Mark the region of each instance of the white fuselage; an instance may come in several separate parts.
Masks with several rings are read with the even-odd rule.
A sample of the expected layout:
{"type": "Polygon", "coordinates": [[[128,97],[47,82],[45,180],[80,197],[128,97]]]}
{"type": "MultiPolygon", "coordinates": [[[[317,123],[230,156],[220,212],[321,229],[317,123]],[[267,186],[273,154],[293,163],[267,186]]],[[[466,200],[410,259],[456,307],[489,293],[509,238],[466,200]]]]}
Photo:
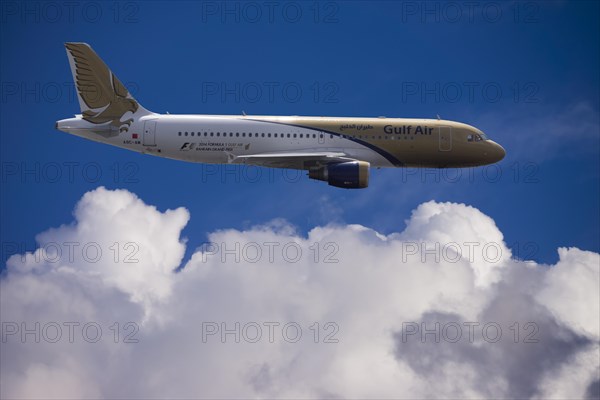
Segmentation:
{"type": "Polygon", "coordinates": [[[209,163],[227,163],[236,157],[257,154],[288,153],[320,153],[327,152],[342,153],[349,158],[365,161],[374,167],[421,166],[458,166],[487,164],[488,151],[495,143],[488,140],[479,144],[467,143],[465,138],[470,133],[481,132],[470,126],[458,122],[420,119],[374,118],[301,117],[193,115],[170,115],[150,114],[134,120],[128,131],[119,133],[113,136],[98,134],[100,128],[78,117],[59,121],[56,125],[58,129],[93,140],[143,153],[190,162],[209,163]],[[442,144],[448,148],[441,148],[441,128],[451,131],[448,141],[442,144]],[[413,127],[409,132],[401,131],[399,127],[413,127]]]}

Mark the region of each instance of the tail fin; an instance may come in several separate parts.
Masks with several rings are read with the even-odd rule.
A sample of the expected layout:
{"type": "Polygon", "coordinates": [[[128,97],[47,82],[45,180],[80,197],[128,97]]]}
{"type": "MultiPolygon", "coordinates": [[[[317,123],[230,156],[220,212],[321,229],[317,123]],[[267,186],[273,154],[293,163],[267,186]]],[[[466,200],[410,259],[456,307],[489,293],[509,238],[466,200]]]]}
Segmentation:
{"type": "Polygon", "coordinates": [[[83,119],[94,124],[107,124],[116,135],[120,132],[126,132],[133,121],[133,116],[152,114],[140,105],[131,95],[125,87],[87,43],[65,43],[67,53],[77,92],[83,119]],[[127,113],[131,113],[126,121],[120,121],[127,113]]]}

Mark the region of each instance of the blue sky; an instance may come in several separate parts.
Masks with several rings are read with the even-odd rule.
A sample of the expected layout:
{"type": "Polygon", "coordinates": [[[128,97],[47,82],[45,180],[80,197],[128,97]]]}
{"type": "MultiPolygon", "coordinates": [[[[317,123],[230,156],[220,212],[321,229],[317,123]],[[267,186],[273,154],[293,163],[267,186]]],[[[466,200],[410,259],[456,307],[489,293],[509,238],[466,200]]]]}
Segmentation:
{"type": "Polygon", "coordinates": [[[330,222],[363,224],[384,233],[401,231],[414,208],[429,200],[456,202],[472,205],[494,219],[509,246],[522,257],[548,263],[557,261],[556,247],[573,246],[597,252],[600,248],[599,181],[599,4],[595,2],[483,3],[469,13],[466,3],[454,3],[456,10],[442,3],[400,2],[295,2],[278,4],[271,15],[265,3],[230,3],[226,13],[221,2],[171,2],[79,3],[71,10],[64,3],[2,3],[1,78],[2,238],[4,259],[14,252],[5,243],[23,243],[28,251],[35,248],[35,234],[72,220],[72,207],[84,193],[99,186],[127,189],[162,211],[185,206],[192,216],[183,233],[188,239],[187,255],[207,239],[206,234],[219,229],[244,228],[284,217],[302,232],[330,222]],[[428,170],[373,170],[368,190],[343,191],[292,173],[286,179],[280,171],[216,168],[151,157],[97,144],[54,130],[54,122],[79,112],[64,47],[66,41],[88,41],[142,105],[154,112],[240,114],[370,116],[444,118],[474,124],[507,149],[507,157],[494,168],[441,172],[428,170]],[[38,171],[22,176],[22,170],[38,171]]]}

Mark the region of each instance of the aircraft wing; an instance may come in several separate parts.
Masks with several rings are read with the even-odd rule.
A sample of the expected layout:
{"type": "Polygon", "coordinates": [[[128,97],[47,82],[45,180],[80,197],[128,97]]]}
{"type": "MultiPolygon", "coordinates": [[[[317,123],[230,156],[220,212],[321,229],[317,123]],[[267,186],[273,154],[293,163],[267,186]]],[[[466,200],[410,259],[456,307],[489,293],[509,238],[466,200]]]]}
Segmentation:
{"type": "Polygon", "coordinates": [[[244,164],[276,168],[283,168],[307,170],[312,167],[316,167],[334,163],[356,161],[354,158],[348,157],[344,152],[280,152],[278,153],[270,153],[236,156],[232,154],[228,154],[229,159],[229,163],[238,164],[244,164]]]}

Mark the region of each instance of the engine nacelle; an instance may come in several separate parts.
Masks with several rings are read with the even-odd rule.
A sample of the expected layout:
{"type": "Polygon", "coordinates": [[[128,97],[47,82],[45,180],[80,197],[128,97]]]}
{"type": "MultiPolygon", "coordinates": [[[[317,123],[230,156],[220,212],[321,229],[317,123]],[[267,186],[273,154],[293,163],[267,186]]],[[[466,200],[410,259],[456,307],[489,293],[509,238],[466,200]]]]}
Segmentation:
{"type": "Polygon", "coordinates": [[[344,188],[366,188],[368,185],[370,163],[363,161],[351,161],[345,162],[331,164],[323,167],[311,169],[309,171],[309,178],[328,182],[329,185],[344,188]]]}

